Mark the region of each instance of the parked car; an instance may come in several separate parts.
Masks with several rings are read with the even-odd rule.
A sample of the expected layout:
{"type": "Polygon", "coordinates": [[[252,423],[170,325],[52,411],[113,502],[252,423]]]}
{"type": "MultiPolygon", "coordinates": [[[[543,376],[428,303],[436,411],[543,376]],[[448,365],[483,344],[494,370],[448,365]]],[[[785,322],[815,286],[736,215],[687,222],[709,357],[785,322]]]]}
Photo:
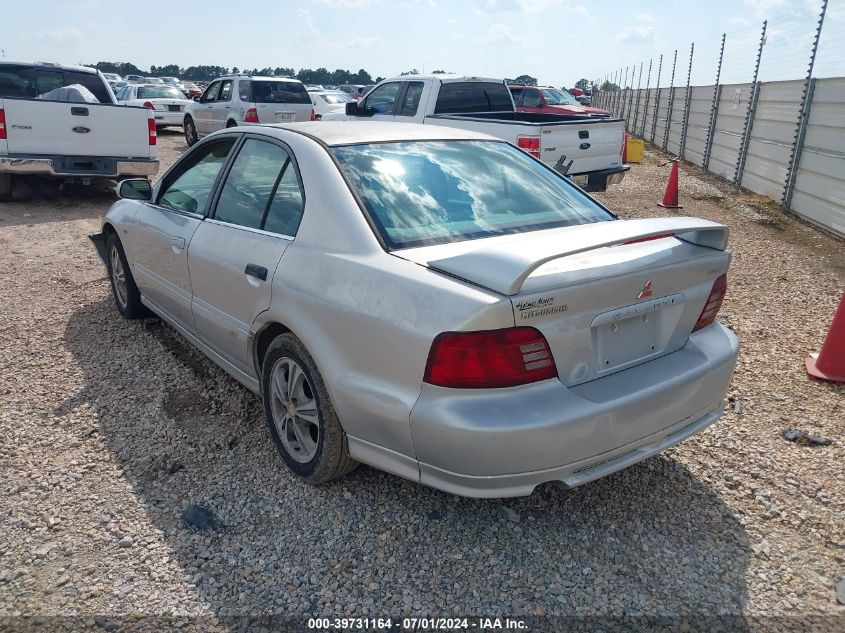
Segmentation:
{"type": "Polygon", "coordinates": [[[157,127],[176,126],[182,127],[184,120],[184,113],[186,109],[193,101],[185,97],[183,93],[174,86],[170,85],[144,84],[132,84],[127,86],[117,94],[117,98],[123,105],[140,106],[152,110],[157,127]]]}
{"type": "Polygon", "coordinates": [[[199,99],[187,106],[184,118],[185,137],[189,146],[211,133],[224,128],[240,125],[276,123],[313,120],[315,116],[314,109],[307,91],[302,82],[294,79],[254,76],[240,74],[221,77],[210,84],[199,99]]]}
{"type": "Polygon", "coordinates": [[[511,142],[541,160],[550,167],[572,177],[576,184],[588,191],[604,191],[609,184],[621,182],[628,167],[622,163],[623,120],[607,117],[560,115],[552,111],[541,113],[517,112],[508,87],[502,79],[438,74],[394,77],[383,81],[370,91],[360,102],[347,104],[345,112],[326,112],[321,120],[340,120],[410,122],[461,128],[486,133],[511,142]]]}
{"type": "Polygon", "coordinates": [[[188,98],[193,99],[202,95],[203,90],[195,83],[190,81],[186,81],[182,83],[182,90],[188,98]]]}
{"type": "Polygon", "coordinates": [[[111,73],[103,73],[103,77],[105,78],[107,82],[111,83],[112,82],[120,82],[124,80],[119,74],[111,73]]]}
{"type": "Polygon", "coordinates": [[[162,83],[176,87],[180,86],[181,82],[178,77],[158,77],[162,83]]]}
{"type": "Polygon", "coordinates": [[[125,75],[124,80],[129,83],[144,83],[146,78],[142,76],[138,75],[130,75],[125,75]]]}
{"type": "Polygon", "coordinates": [[[15,179],[22,176],[36,175],[88,182],[92,179],[152,175],[157,172],[159,163],[156,157],[156,128],[152,113],[143,107],[119,108],[114,106],[117,102],[102,73],[92,68],[39,63],[8,62],[3,59],[0,63],[0,199],[11,199],[15,179]],[[87,97],[76,102],[65,100],[73,93],[87,97]]]}
{"type": "Polygon", "coordinates": [[[160,78],[152,77],[145,77],[142,81],[137,83],[142,83],[151,84],[162,85],[166,82],[163,82],[160,78]]]}
{"type": "Polygon", "coordinates": [[[610,117],[611,113],[606,110],[584,106],[574,97],[566,91],[548,87],[539,87],[516,85],[511,85],[509,88],[513,97],[517,112],[550,113],[583,117],[588,116],[610,117]]]}
{"type": "Polygon", "coordinates": [[[359,94],[359,90],[364,88],[366,86],[359,84],[347,84],[338,86],[338,90],[345,92],[349,94],[354,97],[359,94]]]}
{"type": "Polygon", "coordinates": [[[203,140],[178,161],[152,189],[147,181],[124,181],[94,241],[105,262],[118,312],[127,319],[155,312],[244,386],[261,396],[271,436],[288,468],[311,483],[325,482],[351,471],[359,461],[454,494],[481,497],[525,496],[544,481],[576,486],[628,467],[705,429],[720,416],[739,350],[736,335],[715,320],[726,291],[727,227],[709,221],[684,217],[620,220],[566,179],[508,143],[476,132],[433,126],[338,122],[228,129],[203,140]]]}
{"type": "Polygon", "coordinates": [[[324,113],[335,111],[344,111],[345,104],[356,100],[348,94],[342,91],[327,91],[309,91],[309,96],[314,107],[315,117],[319,121],[324,113]]]}

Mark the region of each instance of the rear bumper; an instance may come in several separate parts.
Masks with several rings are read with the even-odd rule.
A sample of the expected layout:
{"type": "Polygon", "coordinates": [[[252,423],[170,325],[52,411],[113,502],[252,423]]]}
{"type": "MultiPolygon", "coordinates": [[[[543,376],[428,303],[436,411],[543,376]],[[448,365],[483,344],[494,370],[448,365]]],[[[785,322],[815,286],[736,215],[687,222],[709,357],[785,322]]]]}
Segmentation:
{"type": "Polygon", "coordinates": [[[166,125],[183,126],[185,112],[181,111],[177,112],[163,111],[158,111],[154,111],[154,118],[157,125],[166,125]]]}
{"type": "Polygon", "coordinates": [[[608,185],[617,184],[621,183],[630,167],[628,164],[619,167],[591,172],[584,174],[567,174],[574,178],[577,176],[587,176],[588,180],[586,185],[580,185],[583,190],[590,192],[605,191],[608,185]]]}
{"type": "Polygon", "coordinates": [[[411,413],[411,429],[420,470],[420,482],[455,494],[476,497],[499,497],[529,495],[538,484],[557,481],[571,487],[595,480],[659,453],[709,426],[721,415],[723,398],[735,367],[738,350],[737,337],[718,323],[692,335],[686,346],[677,352],[603,378],[568,389],[553,379],[518,388],[484,391],[442,389],[427,384],[411,413]]]}
{"type": "Polygon", "coordinates": [[[151,176],[158,172],[160,162],[156,159],[125,159],[113,157],[57,156],[0,156],[0,173],[28,175],[43,175],[57,177],[86,177],[115,178],[137,176],[151,176]]]}

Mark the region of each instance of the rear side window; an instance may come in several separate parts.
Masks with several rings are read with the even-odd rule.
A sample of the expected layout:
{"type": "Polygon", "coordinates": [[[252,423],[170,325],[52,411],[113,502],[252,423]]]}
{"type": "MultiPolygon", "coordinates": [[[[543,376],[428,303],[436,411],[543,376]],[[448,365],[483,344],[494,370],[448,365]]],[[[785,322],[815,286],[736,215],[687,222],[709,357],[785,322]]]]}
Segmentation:
{"type": "Polygon", "coordinates": [[[435,109],[436,114],[479,112],[487,112],[514,111],[509,89],[503,84],[490,82],[468,81],[447,83],[441,85],[435,109]]]}
{"type": "Polygon", "coordinates": [[[311,104],[310,96],[303,84],[299,82],[281,81],[251,81],[251,98],[247,100],[256,103],[279,103],[302,104],[311,104]]]}
{"type": "Polygon", "coordinates": [[[423,82],[409,82],[408,87],[402,102],[400,111],[398,113],[399,116],[414,116],[417,112],[424,85],[423,82]]]}

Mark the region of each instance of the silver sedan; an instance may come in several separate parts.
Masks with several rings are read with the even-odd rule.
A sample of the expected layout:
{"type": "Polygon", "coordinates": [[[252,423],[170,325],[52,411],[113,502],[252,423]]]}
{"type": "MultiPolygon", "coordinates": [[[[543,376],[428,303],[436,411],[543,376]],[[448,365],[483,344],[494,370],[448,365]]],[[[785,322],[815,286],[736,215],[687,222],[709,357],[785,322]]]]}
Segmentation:
{"type": "Polygon", "coordinates": [[[153,187],[145,180],[124,181],[95,241],[108,268],[117,309],[126,319],[156,313],[248,389],[261,396],[271,436],[288,468],[310,482],[321,483],[350,472],[359,461],[455,494],[480,497],[525,496],[544,481],[578,486],[650,457],[711,425],[720,415],[737,356],[737,337],[715,320],[727,288],[727,228],[705,220],[680,217],[623,221],[537,159],[502,141],[459,129],[394,123],[319,122],[229,129],[208,136],[184,155],[153,187]]]}

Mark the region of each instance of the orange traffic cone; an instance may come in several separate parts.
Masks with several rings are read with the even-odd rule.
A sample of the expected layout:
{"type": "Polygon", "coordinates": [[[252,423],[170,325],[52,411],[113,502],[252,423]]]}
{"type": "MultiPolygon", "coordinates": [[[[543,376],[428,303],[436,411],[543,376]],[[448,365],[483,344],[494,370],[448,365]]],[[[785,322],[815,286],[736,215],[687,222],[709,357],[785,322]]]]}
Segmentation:
{"type": "Polygon", "coordinates": [[[627,154],[627,147],[628,137],[627,132],[623,132],[623,143],[621,157],[621,161],[623,165],[628,163],[627,154]]]}
{"type": "Polygon", "coordinates": [[[677,159],[671,162],[673,163],[669,178],[662,202],[657,204],[662,207],[670,209],[679,209],[684,208],[678,204],[678,186],[679,174],[678,161],[677,159]]]}
{"type": "Polygon", "coordinates": [[[811,356],[805,359],[806,370],[811,376],[825,380],[845,383],[845,295],[843,295],[835,314],[831,326],[820,351],[817,356],[811,356]]]}

